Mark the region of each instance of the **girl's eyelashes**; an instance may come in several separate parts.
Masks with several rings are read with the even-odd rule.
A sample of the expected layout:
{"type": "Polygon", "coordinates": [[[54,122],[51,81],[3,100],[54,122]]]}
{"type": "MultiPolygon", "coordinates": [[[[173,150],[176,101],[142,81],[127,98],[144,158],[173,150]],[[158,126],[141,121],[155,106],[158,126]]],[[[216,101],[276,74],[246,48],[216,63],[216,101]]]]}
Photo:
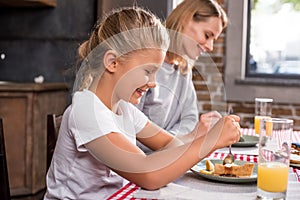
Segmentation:
{"type": "Polygon", "coordinates": [[[157,71],[157,67],[156,67],[152,69],[145,69],[146,74],[149,75],[150,75],[156,72],[157,71]]]}
{"type": "Polygon", "coordinates": [[[145,70],[147,75],[151,75],[151,74],[155,73],[156,70],[145,70]]]}
{"type": "Polygon", "coordinates": [[[149,75],[153,72],[152,71],[145,69],[147,75],[149,75]]]}

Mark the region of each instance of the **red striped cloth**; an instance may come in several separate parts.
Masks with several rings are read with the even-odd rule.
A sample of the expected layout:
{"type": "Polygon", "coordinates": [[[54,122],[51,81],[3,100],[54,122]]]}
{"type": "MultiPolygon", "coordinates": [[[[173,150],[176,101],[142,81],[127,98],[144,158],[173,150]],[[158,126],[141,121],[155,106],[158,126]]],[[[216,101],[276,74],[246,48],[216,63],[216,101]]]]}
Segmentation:
{"type": "MultiPolygon", "coordinates": [[[[258,161],[258,156],[256,155],[246,155],[238,154],[234,154],[234,156],[236,160],[240,160],[244,161],[253,162],[257,163],[258,161]]],[[[228,154],[229,153],[225,153],[215,152],[208,156],[209,159],[221,159],[221,160],[225,158],[228,154]]]]}
{"type": "Polygon", "coordinates": [[[294,168],[293,169],[294,173],[295,172],[298,182],[300,182],[300,169],[294,168]]]}
{"type": "MultiPolygon", "coordinates": [[[[241,131],[242,135],[255,135],[259,136],[255,133],[255,131],[256,130],[252,129],[241,128],[241,131]]],[[[292,142],[296,142],[300,143],[300,131],[293,131],[292,138],[291,137],[292,142]]]]}
{"type": "Polygon", "coordinates": [[[122,200],[120,199],[124,200],[135,199],[134,197],[133,199],[133,194],[137,189],[138,191],[139,187],[133,183],[129,182],[131,183],[129,183],[124,186],[119,190],[107,199],[110,200],[122,200]]]}

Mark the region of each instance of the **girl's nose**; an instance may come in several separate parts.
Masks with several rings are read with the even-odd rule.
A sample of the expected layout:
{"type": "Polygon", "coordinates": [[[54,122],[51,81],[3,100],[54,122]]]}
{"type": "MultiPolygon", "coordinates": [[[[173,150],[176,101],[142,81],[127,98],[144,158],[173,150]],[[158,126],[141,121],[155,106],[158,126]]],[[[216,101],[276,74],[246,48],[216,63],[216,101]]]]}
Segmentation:
{"type": "Polygon", "coordinates": [[[147,84],[148,88],[155,88],[156,87],[156,83],[151,81],[150,80],[147,84]]]}

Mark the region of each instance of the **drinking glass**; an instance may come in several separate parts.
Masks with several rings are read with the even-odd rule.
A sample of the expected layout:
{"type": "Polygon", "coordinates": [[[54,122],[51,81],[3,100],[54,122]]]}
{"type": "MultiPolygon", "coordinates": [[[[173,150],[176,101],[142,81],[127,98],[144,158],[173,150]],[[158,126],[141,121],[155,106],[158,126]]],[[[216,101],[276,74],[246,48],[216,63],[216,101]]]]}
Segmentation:
{"type": "Polygon", "coordinates": [[[265,118],[261,120],[260,128],[259,143],[258,177],[257,180],[257,199],[275,199],[277,200],[286,198],[286,192],[288,183],[289,163],[290,151],[291,137],[293,129],[293,120],[280,118],[265,118]]]}
{"type": "Polygon", "coordinates": [[[260,120],[263,118],[270,118],[272,114],[272,105],[273,99],[269,98],[255,98],[255,110],[254,125],[255,133],[258,134],[260,133],[260,120]]]}

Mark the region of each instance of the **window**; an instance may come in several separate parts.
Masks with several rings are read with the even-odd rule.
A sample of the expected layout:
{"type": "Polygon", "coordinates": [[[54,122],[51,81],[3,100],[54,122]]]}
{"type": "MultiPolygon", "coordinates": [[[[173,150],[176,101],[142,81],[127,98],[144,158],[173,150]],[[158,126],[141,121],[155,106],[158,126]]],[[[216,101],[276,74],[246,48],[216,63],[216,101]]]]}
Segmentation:
{"type": "Polygon", "coordinates": [[[300,22],[300,12],[297,6],[299,3],[289,0],[273,0],[269,1],[263,0],[248,1],[248,11],[251,15],[248,19],[248,32],[249,36],[247,38],[247,66],[246,77],[270,77],[293,78],[300,78],[300,26],[294,26],[300,22]]]}
{"type": "MultiPolygon", "coordinates": [[[[226,30],[226,58],[224,78],[225,82],[226,96],[228,100],[239,101],[254,101],[254,97],[266,97],[273,98],[276,103],[300,103],[300,80],[296,79],[277,77],[246,76],[248,75],[246,64],[247,64],[247,38],[249,29],[248,24],[248,15],[249,17],[248,8],[249,4],[248,0],[240,1],[242,0],[227,0],[227,11],[230,21],[230,23],[226,30]]],[[[275,44],[278,41],[274,41],[275,44]]]]}
{"type": "Polygon", "coordinates": [[[183,0],[173,0],[173,9],[175,9],[177,5],[181,3],[183,0]]]}

